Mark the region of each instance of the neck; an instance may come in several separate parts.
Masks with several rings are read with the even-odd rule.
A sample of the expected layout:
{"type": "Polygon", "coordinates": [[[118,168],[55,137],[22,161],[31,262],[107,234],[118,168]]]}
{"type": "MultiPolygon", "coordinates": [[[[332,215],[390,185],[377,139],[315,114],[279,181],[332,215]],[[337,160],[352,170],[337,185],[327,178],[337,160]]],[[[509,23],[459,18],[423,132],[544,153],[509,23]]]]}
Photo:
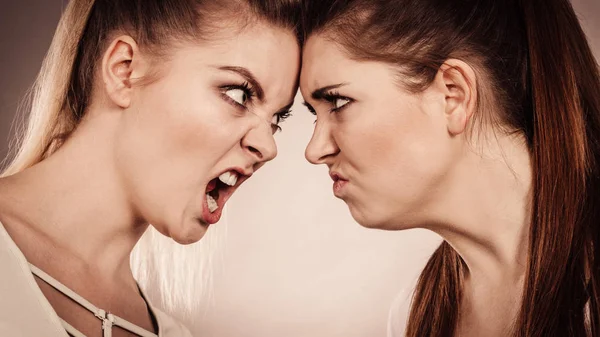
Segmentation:
{"type": "Polygon", "coordinates": [[[44,238],[63,255],[71,257],[85,265],[101,271],[106,275],[114,275],[126,272],[130,275],[129,256],[134,246],[148,226],[137,218],[119,181],[119,177],[116,173],[112,151],[112,141],[116,124],[114,120],[115,116],[104,114],[91,118],[80,125],[76,131],[60,149],[42,162],[22,172],[0,180],[0,186],[7,211],[4,217],[27,227],[44,238]]]}
{"type": "Polygon", "coordinates": [[[511,136],[499,136],[490,147],[486,143],[487,153],[476,153],[472,150],[485,147],[475,144],[465,152],[465,156],[451,173],[452,186],[447,186],[443,206],[438,209],[438,219],[429,229],[436,232],[452,245],[466,263],[468,269],[465,274],[466,283],[489,289],[507,289],[507,285],[514,285],[517,290],[521,288],[527,265],[528,235],[530,221],[529,216],[530,195],[532,178],[530,161],[526,146],[521,140],[511,136]]]}

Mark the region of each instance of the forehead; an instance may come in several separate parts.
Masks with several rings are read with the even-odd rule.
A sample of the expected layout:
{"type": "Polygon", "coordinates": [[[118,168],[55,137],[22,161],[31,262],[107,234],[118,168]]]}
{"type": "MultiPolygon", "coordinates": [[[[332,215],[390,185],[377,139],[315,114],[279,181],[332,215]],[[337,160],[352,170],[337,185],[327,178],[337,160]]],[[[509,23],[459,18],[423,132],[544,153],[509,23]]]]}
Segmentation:
{"type": "Polygon", "coordinates": [[[300,81],[301,89],[305,98],[309,97],[309,93],[316,89],[334,84],[343,83],[350,83],[352,87],[358,87],[371,88],[375,84],[380,84],[384,82],[394,83],[394,72],[392,66],[376,61],[360,61],[351,59],[341,46],[330,39],[321,35],[314,35],[307,40],[304,47],[302,58],[302,67],[300,81]]]}
{"type": "Polygon", "coordinates": [[[302,67],[300,81],[302,90],[311,90],[328,85],[336,81],[336,79],[341,77],[342,69],[346,67],[350,61],[343,53],[339,46],[320,34],[309,37],[304,46],[302,57],[302,67]]]}
{"type": "Polygon", "coordinates": [[[296,38],[291,31],[262,22],[256,22],[244,26],[243,29],[237,28],[226,28],[222,30],[212,39],[189,48],[183,48],[179,55],[190,62],[183,61],[189,66],[191,62],[197,66],[215,68],[226,66],[245,67],[254,75],[265,90],[267,100],[278,96],[295,90],[298,75],[300,60],[300,49],[296,38]]]}

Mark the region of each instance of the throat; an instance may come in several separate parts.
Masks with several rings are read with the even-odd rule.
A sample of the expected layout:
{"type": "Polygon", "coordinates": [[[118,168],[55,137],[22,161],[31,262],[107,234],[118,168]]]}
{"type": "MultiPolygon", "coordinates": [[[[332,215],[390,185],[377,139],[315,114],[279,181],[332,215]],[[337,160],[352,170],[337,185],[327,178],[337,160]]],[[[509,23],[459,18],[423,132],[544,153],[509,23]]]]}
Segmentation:
{"type": "Polygon", "coordinates": [[[508,336],[520,310],[522,298],[522,283],[506,282],[485,282],[470,280],[464,280],[462,294],[458,326],[458,336],[508,336]]]}

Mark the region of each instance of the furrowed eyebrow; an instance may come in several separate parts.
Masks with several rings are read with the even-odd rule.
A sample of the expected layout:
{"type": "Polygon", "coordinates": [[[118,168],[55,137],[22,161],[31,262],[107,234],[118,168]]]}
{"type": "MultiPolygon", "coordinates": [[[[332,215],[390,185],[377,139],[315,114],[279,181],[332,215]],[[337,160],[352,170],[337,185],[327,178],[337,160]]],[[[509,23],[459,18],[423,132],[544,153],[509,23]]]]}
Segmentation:
{"type": "Polygon", "coordinates": [[[240,75],[245,78],[245,79],[252,87],[255,90],[258,100],[262,102],[264,101],[264,91],[262,87],[256,78],[248,68],[233,66],[222,66],[217,68],[226,71],[234,72],[240,75]]]}
{"type": "Polygon", "coordinates": [[[347,83],[340,83],[338,84],[330,85],[322,87],[312,92],[311,97],[315,100],[323,100],[325,97],[327,92],[331,90],[339,88],[343,86],[347,85],[347,83]]]}

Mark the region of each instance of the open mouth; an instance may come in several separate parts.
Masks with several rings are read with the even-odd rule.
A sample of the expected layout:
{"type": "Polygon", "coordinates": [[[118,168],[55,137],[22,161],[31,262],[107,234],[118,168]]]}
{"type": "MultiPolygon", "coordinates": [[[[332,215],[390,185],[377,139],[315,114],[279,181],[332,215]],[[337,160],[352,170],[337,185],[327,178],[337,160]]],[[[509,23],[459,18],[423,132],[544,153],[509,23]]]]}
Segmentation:
{"type": "Polygon", "coordinates": [[[219,221],[225,204],[239,186],[251,176],[249,174],[245,174],[240,170],[230,169],[210,181],[206,189],[203,208],[203,218],[207,223],[212,224],[219,221]]]}

